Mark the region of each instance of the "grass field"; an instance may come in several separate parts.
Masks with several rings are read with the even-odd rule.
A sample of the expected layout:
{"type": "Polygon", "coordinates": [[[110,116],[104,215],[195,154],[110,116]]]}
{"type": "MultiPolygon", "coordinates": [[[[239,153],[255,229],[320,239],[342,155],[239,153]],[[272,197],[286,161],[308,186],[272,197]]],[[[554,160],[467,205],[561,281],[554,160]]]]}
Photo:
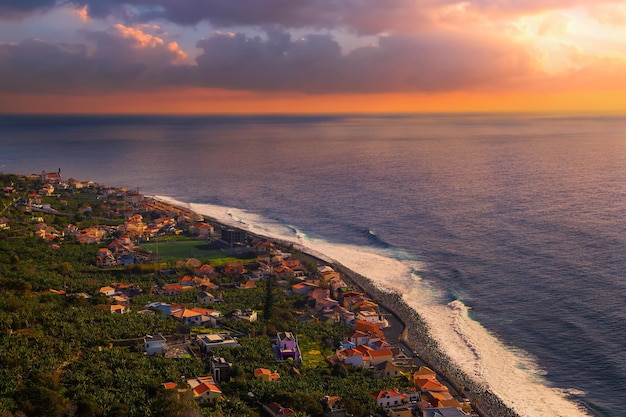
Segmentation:
{"type": "MultiPolygon", "coordinates": [[[[325,365],[325,356],[322,352],[324,350],[319,342],[312,341],[311,339],[305,336],[300,334],[298,337],[298,343],[301,353],[303,366],[311,368],[316,368],[320,366],[325,365]]],[[[330,354],[329,351],[325,353],[330,354]]]]}
{"type": "Polygon", "coordinates": [[[195,239],[191,240],[177,240],[155,243],[148,243],[140,245],[142,248],[150,250],[155,253],[158,253],[161,258],[165,260],[174,259],[184,259],[192,257],[199,259],[213,259],[222,258],[226,256],[224,252],[218,249],[213,249],[204,241],[195,239]]]}

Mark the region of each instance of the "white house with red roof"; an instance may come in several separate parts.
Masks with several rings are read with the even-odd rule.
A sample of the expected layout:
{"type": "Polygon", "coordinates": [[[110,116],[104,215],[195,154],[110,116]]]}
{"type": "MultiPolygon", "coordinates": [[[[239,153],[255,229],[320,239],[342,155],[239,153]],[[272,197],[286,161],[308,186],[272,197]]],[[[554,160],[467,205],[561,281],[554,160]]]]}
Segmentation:
{"type": "Polygon", "coordinates": [[[385,408],[389,408],[401,405],[407,403],[409,399],[408,395],[403,393],[396,389],[385,389],[372,393],[376,401],[376,404],[385,408]]]}
{"type": "Polygon", "coordinates": [[[219,400],[222,396],[222,391],[215,382],[212,376],[206,376],[189,379],[187,380],[187,384],[190,386],[192,393],[194,399],[200,402],[205,401],[215,401],[219,400]]]}

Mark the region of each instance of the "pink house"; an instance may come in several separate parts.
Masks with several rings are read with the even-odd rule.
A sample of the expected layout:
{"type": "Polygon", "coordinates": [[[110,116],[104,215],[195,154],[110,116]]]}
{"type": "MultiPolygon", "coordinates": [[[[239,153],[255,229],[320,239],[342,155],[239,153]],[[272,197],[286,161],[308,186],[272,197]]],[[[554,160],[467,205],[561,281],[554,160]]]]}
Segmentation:
{"type": "Polygon", "coordinates": [[[285,360],[290,358],[298,362],[301,360],[301,356],[296,338],[292,332],[281,332],[277,334],[277,340],[278,356],[280,360],[285,360]]]}

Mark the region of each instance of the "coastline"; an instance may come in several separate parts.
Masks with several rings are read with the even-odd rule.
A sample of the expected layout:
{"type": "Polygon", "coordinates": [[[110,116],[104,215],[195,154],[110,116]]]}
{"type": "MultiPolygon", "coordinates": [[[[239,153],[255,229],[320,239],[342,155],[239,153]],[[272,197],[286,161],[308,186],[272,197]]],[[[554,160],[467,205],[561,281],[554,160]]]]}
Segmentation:
{"type": "Polygon", "coordinates": [[[404,301],[399,293],[385,291],[379,288],[368,278],[333,260],[323,259],[324,255],[317,253],[303,245],[250,231],[243,228],[244,224],[237,224],[234,219],[232,224],[228,224],[215,218],[210,215],[194,211],[187,202],[188,207],[181,207],[180,203],[176,203],[166,197],[158,196],[151,196],[150,198],[174,208],[207,217],[214,226],[239,228],[253,236],[270,240],[287,247],[293,247],[299,250],[307,257],[320,264],[330,264],[334,269],[343,274],[346,280],[358,287],[376,301],[389,316],[393,318],[392,328],[384,333],[391,342],[402,346],[407,353],[415,353],[413,360],[418,363],[414,366],[424,365],[435,371],[440,379],[459,396],[469,399],[476,414],[481,417],[521,417],[513,409],[504,404],[502,400],[488,389],[473,380],[456,366],[448,356],[441,349],[438,342],[430,335],[429,327],[419,314],[404,301]]]}

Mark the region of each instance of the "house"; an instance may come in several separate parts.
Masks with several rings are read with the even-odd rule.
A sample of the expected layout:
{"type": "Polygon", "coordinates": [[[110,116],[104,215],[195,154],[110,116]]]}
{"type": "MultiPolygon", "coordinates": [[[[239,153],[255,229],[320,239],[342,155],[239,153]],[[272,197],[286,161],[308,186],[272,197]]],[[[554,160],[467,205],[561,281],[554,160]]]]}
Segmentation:
{"type": "Polygon", "coordinates": [[[202,334],[197,336],[196,341],[199,347],[201,352],[206,353],[210,352],[211,348],[220,347],[234,347],[238,345],[237,340],[233,338],[230,334],[226,333],[213,333],[209,334],[202,334]]]}
{"type": "Polygon", "coordinates": [[[146,304],[144,308],[152,311],[155,309],[159,311],[164,315],[169,316],[172,310],[172,306],[170,304],[159,302],[154,302],[152,303],[146,304]]]}
{"type": "Polygon", "coordinates": [[[324,407],[324,417],[347,417],[347,413],[341,403],[341,397],[337,396],[326,396],[322,399],[322,403],[324,407]]]}
{"type": "Polygon", "coordinates": [[[212,303],[219,302],[223,301],[221,299],[216,297],[212,294],[208,292],[204,291],[202,291],[198,293],[196,298],[197,298],[198,303],[207,304],[212,303]]]}
{"type": "Polygon", "coordinates": [[[296,276],[295,272],[290,268],[286,266],[282,265],[275,267],[273,271],[277,278],[281,279],[292,278],[296,276]]]}
{"type": "Polygon", "coordinates": [[[430,391],[423,395],[424,399],[434,408],[441,408],[450,407],[461,408],[464,406],[459,402],[447,391],[438,392],[434,391],[430,391]]]}
{"type": "Polygon", "coordinates": [[[372,349],[367,352],[366,360],[369,359],[370,366],[374,367],[382,363],[382,362],[389,361],[389,362],[393,360],[393,353],[391,349],[387,348],[378,350],[372,349]]]}
{"type": "Polygon", "coordinates": [[[385,328],[389,326],[388,322],[383,316],[379,315],[376,311],[366,310],[361,310],[356,313],[356,319],[377,325],[381,328],[385,328]]]}
{"type": "Polygon", "coordinates": [[[49,184],[45,184],[40,188],[39,192],[41,195],[50,196],[54,193],[55,189],[53,185],[48,183],[49,184]]]}
{"type": "Polygon", "coordinates": [[[166,351],[167,347],[166,343],[166,339],[160,334],[156,335],[146,335],[144,338],[144,349],[149,356],[157,354],[161,355],[166,351]]]}
{"type": "Polygon", "coordinates": [[[227,263],[224,268],[224,273],[230,275],[242,275],[245,273],[245,269],[243,265],[238,263],[227,263]]]}
{"type": "Polygon", "coordinates": [[[117,255],[119,256],[118,257],[117,262],[119,265],[129,265],[134,264],[138,262],[138,259],[135,253],[129,251],[125,251],[117,255]]]}
{"type": "Polygon", "coordinates": [[[375,371],[380,377],[385,378],[394,378],[403,376],[401,368],[395,365],[390,361],[385,361],[380,363],[375,366],[375,371]]]}
{"type": "Polygon", "coordinates": [[[268,404],[265,404],[261,407],[272,417],[277,417],[295,414],[294,410],[290,408],[286,408],[282,407],[279,403],[273,402],[268,404]]]}
{"type": "Polygon", "coordinates": [[[190,379],[187,380],[187,384],[191,387],[192,393],[194,399],[200,402],[207,401],[211,401],[211,402],[219,400],[222,396],[222,393],[220,389],[216,384],[212,376],[207,376],[203,377],[199,377],[190,379]]]}
{"type": "Polygon", "coordinates": [[[253,246],[254,250],[259,254],[269,254],[273,252],[274,252],[275,248],[273,244],[273,243],[268,240],[264,240],[257,243],[253,246]]]}
{"type": "Polygon", "coordinates": [[[109,298],[109,302],[110,300],[111,304],[122,305],[129,306],[130,304],[130,298],[124,294],[120,293],[115,293],[117,294],[110,297],[109,298]]]}
{"type": "Polygon", "coordinates": [[[259,380],[262,380],[268,382],[272,382],[276,381],[281,378],[280,377],[279,373],[270,371],[269,369],[262,368],[258,368],[254,370],[254,377],[259,380]]]}
{"type": "Polygon", "coordinates": [[[347,365],[354,366],[365,366],[365,361],[364,350],[355,348],[351,348],[349,349],[342,349],[336,352],[337,359],[347,365]]]}
{"type": "Polygon", "coordinates": [[[194,278],[188,275],[186,275],[178,279],[178,282],[184,287],[193,287],[194,285],[194,278]]]}
{"type": "Polygon", "coordinates": [[[113,283],[112,285],[116,290],[116,292],[123,294],[130,298],[141,294],[143,291],[141,288],[133,284],[113,283]]]}
{"type": "Polygon", "coordinates": [[[214,267],[210,265],[206,264],[199,265],[201,266],[195,268],[194,271],[195,275],[206,277],[207,276],[214,276],[216,273],[214,267]]]}
{"type": "Polygon", "coordinates": [[[432,370],[426,366],[422,366],[414,373],[413,378],[414,385],[419,388],[421,392],[425,393],[440,392],[448,392],[448,388],[437,380],[436,373],[432,370]]]}
{"type": "Polygon", "coordinates": [[[214,227],[212,225],[205,222],[197,222],[192,224],[189,228],[190,233],[194,234],[206,239],[211,236],[215,233],[214,227]]]}
{"type": "Polygon", "coordinates": [[[330,280],[335,279],[341,279],[340,273],[336,272],[329,266],[319,267],[318,270],[320,276],[324,282],[328,283],[330,280]]]}
{"type": "Polygon", "coordinates": [[[290,358],[298,362],[301,360],[300,350],[295,335],[291,332],[281,332],[277,334],[277,338],[276,340],[277,344],[278,356],[279,360],[285,360],[290,358]]]}
{"type": "Polygon", "coordinates": [[[209,363],[211,372],[214,379],[218,383],[223,381],[227,383],[230,379],[233,364],[228,362],[222,357],[212,356],[209,363]]]}
{"type": "Polygon", "coordinates": [[[197,326],[202,324],[202,318],[203,314],[186,308],[181,309],[170,312],[170,316],[180,321],[185,325],[190,326],[197,326]]]}
{"type": "Polygon", "coordinates": [[[101,287],[99,291],[99,294],[102,294],[108,297],[114,295],[116,290],[115,289],[115,288],[108,286],[103,286],[105,287],[101,287]]]}
{"type": "Polygon", "coordinates": [[[143,200],[143,196],[137,191],[128,191],[125,196],[125,200],[126,204],[135,205],[136,205],[143,200]]]}
{"type": "Polygon", "coordinates": [[[383,389],[372,394],[376,400],[376,404],[383,407],[388,408],[404,404],[404,403],[408,402],[408,396],[402,393],[396,389],[383,389]]]}
{"type": "Polygon", "coordinates": [[[98,255],[96,258],[96,266],[103,268],[107,267],[111,267],[117,265],[117,262],[115,258],[112,254],[106,254],[104,255],[98,255]]]}
{"type": "Polygon", "coordinates": [[[177,283],[174,283],[170,284],[166,284],[162,287],[162,291],[164,295],[178,295],[182,293],[184,289],[181,284],[177,283]]]}
{"type": "Polygon", "coordinates": [[[239,288],[242,289],[251,289],[256,288],[256,283],[250,279],[248,279],[248,280],[239,284],[239,288]]]}
{"type": "Polygon", "coordinates": [[[127,306],[121,305],[97,305],[96,308],[97,309],[104,312],[112,314],[122,314],[126,313],[130,310],[127,306]]]}
{"type": "Polygon", "coordinates": [[[424,366],[421,366],[414,374],[413,376],[414,382],[421,379],[436,379],[436,374],[433,370],[428,367],[424,366]]]}
{"type": "Polygon", "coordinates": [[[218,321],[222,318],[222,313],[216,310],[200,308],[195,307],[190,310],[202,314],[201,321],[201,325],[205,327],[209,327],[214,328],[218,327],[218,321]]]}
{"type": "Polygon", "coordinates": [[[361,331],[368,332],[381,338],[384,338],[384,334],[382,330],[378,324],[370,323],[362,320],[354,319],[354,328],[361,331]]]}
{"type": "Polygon", "coordinates": [[[309,282],[304,282],[292,285],[292,292],[296,294],[302,295],[306,295],[310,293],[314,290],[319,287],[319,285],[309,282]]]}
{"type": "Polygon", "coordinates": [[[358,330],[354,330],[346,335],[345,337],[350,345],[355,346],[364,345],[368,345],[370,341],[370,333],[358,330]]]}

